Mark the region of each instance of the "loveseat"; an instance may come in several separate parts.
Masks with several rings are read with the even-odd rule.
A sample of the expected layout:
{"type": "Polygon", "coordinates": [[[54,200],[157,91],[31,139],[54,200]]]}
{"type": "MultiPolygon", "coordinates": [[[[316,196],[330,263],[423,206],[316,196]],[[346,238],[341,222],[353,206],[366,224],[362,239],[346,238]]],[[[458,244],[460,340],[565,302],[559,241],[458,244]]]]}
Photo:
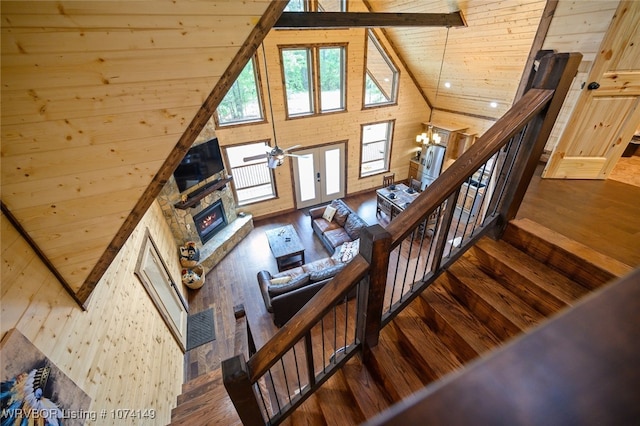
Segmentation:
{"type": "Polygon", "coordinates": [[[368,225],[350,208],[340,199],[332,201],[328,206],[314,208],[309,211],[313,231],[320,239],[329,252],[332,253],[343,244],[347,242],[351,242],[359,239],[361,230],[368,225]]]}
{"type": "Polygon", "coordinates": [[[279,327],[285,323],[297,312],[357,254],[359,249],[359,240],[352,242],[345,243],[335,250],[332,256],[311,262],[298,267],[274,274],[265,270],[258,272],[257,278],[267,311],[272,312],[275,325],[279,327]]]}

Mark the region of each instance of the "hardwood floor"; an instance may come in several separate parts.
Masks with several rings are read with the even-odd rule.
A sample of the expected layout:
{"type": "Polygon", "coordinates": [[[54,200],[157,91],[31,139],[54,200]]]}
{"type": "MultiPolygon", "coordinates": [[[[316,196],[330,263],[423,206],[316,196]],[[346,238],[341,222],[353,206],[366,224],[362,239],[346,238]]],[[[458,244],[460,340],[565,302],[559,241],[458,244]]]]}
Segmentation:
{"type": "MultiPolygon", "coordinates": [[[[185,382],[218,368],[222,360],[232,356],[235,322],[232,307],[243,304],[255,338],[255,344],[259,347],[277,330],[265,308],[256,279],[257,272],[263,269],[277,271],[275,260],[271,254],[264,231],[268,229],[286,224],[293,224],[305,247],[305,256],[307,263],[330,255],[312,232],[309,218],[302,210],[267,219],[254,220],[254,230],[219,263],[213,270],[208,272],[205,284],[201,289],[189,292],[188,298],[191,314],[212,307],[215,314],[216,340],[192,350],[185,355],[185,382]]],[[[611,180],[595,181],[541,180],[539,169],[531,184],[517,218],[528,218],[629,265],[635,267],[640,265],[640,204],[640,188],[611,180]]],[[[375,191],[346,198],[345,200],[367,223],[373,224],[379,219],[382,227],[388,223],[384,217],[376,217],[375,191]]]]}

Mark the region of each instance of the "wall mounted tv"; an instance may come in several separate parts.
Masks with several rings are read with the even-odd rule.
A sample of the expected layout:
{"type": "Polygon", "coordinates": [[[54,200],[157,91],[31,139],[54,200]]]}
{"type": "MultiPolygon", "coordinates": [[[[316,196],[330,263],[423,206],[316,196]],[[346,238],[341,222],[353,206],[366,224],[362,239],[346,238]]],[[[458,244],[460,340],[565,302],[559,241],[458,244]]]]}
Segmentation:
{"type": "Polygon", "coordinates": [[[182,192],[191,187],[224,170],[224,166],[219,146],[218,139],[215,138],[208,141],[192,147],[188,151],[183,159],[174,172],[174,177],[180,192],[182,192]]]}

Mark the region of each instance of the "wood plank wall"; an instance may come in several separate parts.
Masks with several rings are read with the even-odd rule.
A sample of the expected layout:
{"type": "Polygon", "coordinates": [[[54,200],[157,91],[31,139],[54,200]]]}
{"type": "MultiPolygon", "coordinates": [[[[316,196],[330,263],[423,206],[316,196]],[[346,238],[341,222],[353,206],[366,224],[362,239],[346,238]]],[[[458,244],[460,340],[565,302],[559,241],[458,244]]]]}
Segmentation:
{"type": "MultiPolygon", "coordinates": [[[[429,116],[429,108],[403,67],[401,62],[380,31],[375,32],[399,69],[400,75],[399,100],[397,105],[363,109],[362,102],[364,78],[366,33],[364,29],[349,29],[345,30],[272,30],[264,40],[265,46],[278,145],[282,148],[299,144],[306,148],[338,141],[347,141],[347,193],[352,194],[382,185],[382,174],[359,179],[361,124],[395,119],[390,173],[395,173],[397,179],[406,179],[408,175],[409,159],[419,147],[415,142],[415,135],[422,131],[422,124],[429,116]],[[308,43],[340,43],[347,42],[347,111],[305,118],[285,120],[284,98],[278,46],[308,43]]],[[[291,160],[285,160],[285,164],[275,170],[278,199],[245,206],[244,210],[258,217],[295,208],[292,180],[291,160]]],[[[268,123],[215,129],[222,146],[273,138],[269,108],[265,106],[268,123]]],[[[260,48],[257,56],[260,69],[263,95],[266,103],[268,99],[262,51],[260,48]]],[[[350,11],[366,11],[365,5],[349,2],[350,11]]]]}
{"type": "Polygon", "coordinates": [[[241,1],[194,1],[123,2],[103,1],[2,1],[2,200],[74,290],[79,289],[167,157],[270,3],[266,0],[241,1]]]}
{"type": "MultiPolygon", "coordinates": [[[[155,202],[144,217],[94,290],[85,312],[76,304],[3,215],[1,220],[2,274],[1,336],[15,327],[93,399],[89,410],[136,409],[155,409],[157,414],[154,424],[167,424],[170,420],[170,411],[175,405],[183,380],[183,354],[136,276],[134,270],[147,226],[175,281],[180,284],[180,268],[176,246],[159,204],[155,202]]],[[[106,423],[119,424],[108,417],[106,423]]]]}

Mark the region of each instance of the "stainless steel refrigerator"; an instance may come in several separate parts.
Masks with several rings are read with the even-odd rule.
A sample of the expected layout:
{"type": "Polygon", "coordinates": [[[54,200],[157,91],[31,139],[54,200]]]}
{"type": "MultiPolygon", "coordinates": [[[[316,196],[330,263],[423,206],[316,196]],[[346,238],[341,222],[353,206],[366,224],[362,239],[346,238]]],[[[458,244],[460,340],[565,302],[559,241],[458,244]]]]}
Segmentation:
{"type": "Polygon", "coordinates": [[[421,190],[423,190],[430,185],[439,176],[441,172],[446,149],[444,145],[429,144],[424,146],[422,151],[421,166],[420,170],[421,174],[421,190]]]}

